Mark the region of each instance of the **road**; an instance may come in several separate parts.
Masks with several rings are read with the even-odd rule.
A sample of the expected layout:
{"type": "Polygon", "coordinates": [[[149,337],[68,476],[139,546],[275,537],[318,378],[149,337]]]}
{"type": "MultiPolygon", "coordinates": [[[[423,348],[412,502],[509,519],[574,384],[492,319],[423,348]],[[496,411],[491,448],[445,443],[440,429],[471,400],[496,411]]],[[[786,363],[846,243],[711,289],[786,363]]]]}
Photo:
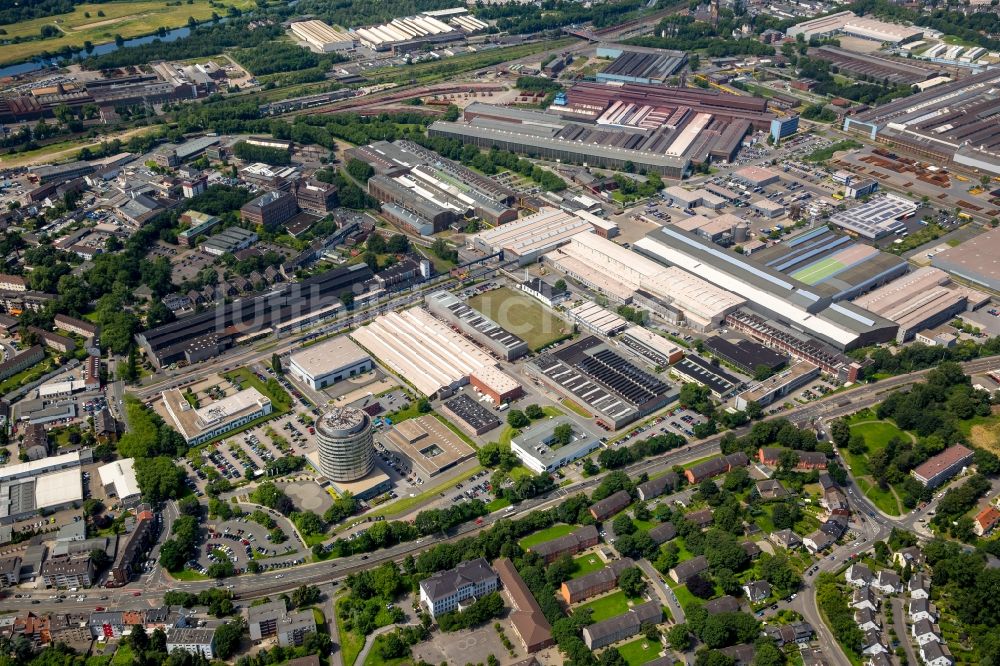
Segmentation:
{"type": "Polygon", "coordinates": [[[637,562],[638,565],[652,582],[656,594],[660,599],[669,609],[675,623],[684,623],[686,620],[686,616],[674,593],[664,581],[662,577],[651,563],[647,559],[643,558],[637,562]]]}

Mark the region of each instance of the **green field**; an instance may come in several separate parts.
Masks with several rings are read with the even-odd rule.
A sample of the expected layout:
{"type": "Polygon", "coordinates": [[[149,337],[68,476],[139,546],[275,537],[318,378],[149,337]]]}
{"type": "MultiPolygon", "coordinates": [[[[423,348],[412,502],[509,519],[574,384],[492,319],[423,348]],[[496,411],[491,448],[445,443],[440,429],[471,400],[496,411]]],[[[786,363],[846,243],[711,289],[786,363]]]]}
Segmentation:
{"type": "Polygon", "coordinates": [[[574,612],[578,612],[585,608],[589,608],[593,610],[592,619],[597,622],[620,615],[628,611],[629,607],[628,599],[623,591],[619,590],[608,595],[574,607],[574,612]]]}
{"type": "Polygon", "coordinates": [[[136,1],[76,5],[73,12],[29,20],[3,26],[7,33],[5,39],[39,36],[43,26],[54,25],[63,33],[57,37],[0,45],[0,64],[27,60],[44,52],[57,52],[64,46],[83,47],[88,40],[94,45],[113,42],[117,34],[126,39],[154,34],[160,27],[167,29],[185,26],[190,16],[198,21],[208,21],[214,12],[225,16],[225,6],[234,6],[244,10],[255,6],[248,0],[224,0],[213,7],[208,0],[191,0],[190,4],[140,0],[136,1]]]}
{"type": "Polygon", "coordinates": [[[542,304],[531,297],[508,288],[501,288],[476,295],[467,302],[469,306],[484,314],[509,332],[523,339],[531,349],[536,351],[571,334],[571,326],[546,309],[542,304]]]}
{"type": "Polygon", "coordinates": [[[825,279],[844,268],[845,265],[833,258],[825,258],[792,274],[792,277],[809,285],[813,285],[825,279]]]}
{"type": "Polygon", "coordinates": [[[602,559],[597,554],[592,553],[573,558],[576,565],[576,571],[572,574],[571,578],[578,578],[598,570],[602,569],[605,565],[602,559]]]}
{"type": "Polygon", "coordinates": [[[882,450],[894,436],[904,441],[913,440],[912,435],[900,429],[890,421],[875,420],[868,416],[858,416],[850,426],[852,433],[862,434],[867,446],[867,452],[860,454],[852,453],[845,448],[841,448],[840,452],[847,462],[851,472],[865,496],[869,499],[883,512],[891,516],[900,516],[904,511],[892,489],[882,490],[871,476],[871,472],[868,462],[870,456],[882,450]]]}
{"type": "Polygon", "coordinates": [[[577,529],[577,525],[557,524],[550,527],[527,536],[518,541],[521,548],[526,549],[531,546],[561,537],[571,533],[577,529]]]}
{"type": "Polygon", "coordinates": [[[650,641],[644,637],[633,641],[622,645],[617,648],[620,654],[630,666],[640,666],[659,657],[659,653],[662,647],[657,641],[650,641]]]}

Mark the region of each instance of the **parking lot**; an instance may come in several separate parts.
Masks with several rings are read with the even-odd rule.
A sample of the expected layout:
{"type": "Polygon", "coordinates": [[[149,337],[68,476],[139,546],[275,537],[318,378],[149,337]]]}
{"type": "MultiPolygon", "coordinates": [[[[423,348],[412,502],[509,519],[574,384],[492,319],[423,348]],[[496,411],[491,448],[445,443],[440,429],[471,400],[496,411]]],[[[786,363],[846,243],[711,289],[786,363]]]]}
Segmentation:
{"type": "Polygon", "coordinates": [[[236,574],[245,573],[247,565],[251,559],[257,560],[263,570],[280,569],[303,563],[306,559],[299,551],[298,543],[293,529],[287,520],[279,515],[271,515],[289,538],[281,544],[273,544],[270,539],[267,528],[245,517],[224,521],[211,521],[207,526],[204,539],[199,548],[197,558],[187,563],[190,568],[204,575],[212,564],[221,561],[227,560],[233,563],[236,574]]]}

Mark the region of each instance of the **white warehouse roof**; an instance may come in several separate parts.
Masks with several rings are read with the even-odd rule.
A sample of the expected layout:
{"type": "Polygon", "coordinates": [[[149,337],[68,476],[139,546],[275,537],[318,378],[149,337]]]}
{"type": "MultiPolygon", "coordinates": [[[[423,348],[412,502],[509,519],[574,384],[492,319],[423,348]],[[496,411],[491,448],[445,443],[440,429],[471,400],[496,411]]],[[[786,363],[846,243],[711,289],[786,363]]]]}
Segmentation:
{"type": "Polygon", "coordinates": [[[128,458],[109,463],[98,468],[98,473],[103,486],[113,486],[115,494],[118,498],[122,499],[141,494],[136,477],[134,466],[134,458],[128,458]]]}

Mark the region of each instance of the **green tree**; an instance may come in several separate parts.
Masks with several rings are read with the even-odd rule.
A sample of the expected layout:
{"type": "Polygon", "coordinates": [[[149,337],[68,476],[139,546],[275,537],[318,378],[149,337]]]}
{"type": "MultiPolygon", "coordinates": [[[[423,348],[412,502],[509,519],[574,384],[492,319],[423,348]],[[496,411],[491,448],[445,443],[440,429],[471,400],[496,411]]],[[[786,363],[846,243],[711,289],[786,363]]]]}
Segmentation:
{"type": "Polygon", "coordinates": [[[619,579],[619,587],[629,598],[638,598],[645,592],[647,585],[641,571],[638,567],[631,567],[623,571],[619,579]]]}
{"type": "Polygon", "coordinates": [[[281,360],[280,355],[276,353],[272,353],[271,365],[272,369],[275,374],[280,377],[284,375],[284,372],[281,360]]]}
{"type": "Polygon", "coordinates": [[[529,418],[520,410],[511,410],[508,414],[507,421],[508,425],[516,429],[523,428],[530,424],[529,418]]]}

